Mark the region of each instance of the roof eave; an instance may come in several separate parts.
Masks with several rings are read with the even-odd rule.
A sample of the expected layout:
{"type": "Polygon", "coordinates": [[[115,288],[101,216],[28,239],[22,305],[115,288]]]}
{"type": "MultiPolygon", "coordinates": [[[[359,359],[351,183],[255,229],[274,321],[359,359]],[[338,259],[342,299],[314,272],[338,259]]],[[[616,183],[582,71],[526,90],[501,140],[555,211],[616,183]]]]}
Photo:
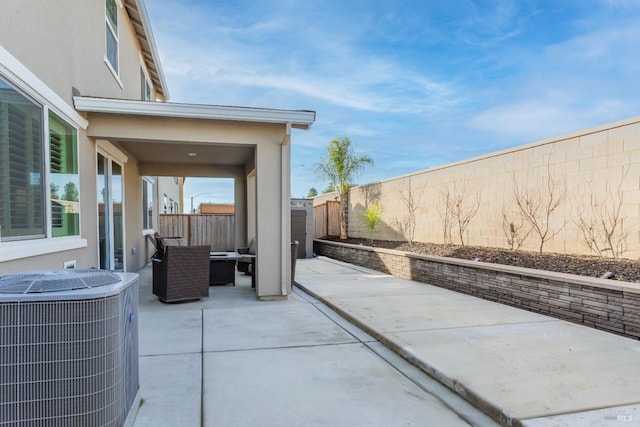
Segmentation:
{"type": "Polygon", "coordinates": [[[152,30],[144,0],[125,0],[124,2],[131,20],[142,51],[142,54],[150,73],[157,75],[157,79],[152,78],[156,87],[156,91],[163,97],[165,101],[169,99],[169,93],[162,67],[159,58],[152,30]],[[136,13],[139,17],[134,17],[136,13]],[[148,48],[148,52],[144,51],[148,48]]]}
{"type": "Polygon", "coordinates": [[[284,124],[290,123],[293,128],[308,130],[315,121],[315,111],[299,110],[282,110],[258,108],[175,103],[164,103],[89,97],[74,97],[75,108],[79,111],[112,114],[124,114],[163,117],[170,117],[200,119],[284,124]]]}

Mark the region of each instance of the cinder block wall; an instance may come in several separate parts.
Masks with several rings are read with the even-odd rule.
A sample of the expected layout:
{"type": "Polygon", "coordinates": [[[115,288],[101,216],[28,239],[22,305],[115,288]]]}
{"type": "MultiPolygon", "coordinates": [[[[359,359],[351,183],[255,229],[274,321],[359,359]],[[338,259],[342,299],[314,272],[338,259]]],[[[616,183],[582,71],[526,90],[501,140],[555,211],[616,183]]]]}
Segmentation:
{"type": "Polygon", "coordinates": [[[629,283],[522,268],[456,259],[422,255],[405,252],[315,240],[314,249],[317,254],[405,278],[445,288],[470,295],[622,335],[635,339],[640,339],[640,284],[629,283]]]}
{"type": "MultiPolygon", "coordinates": [[[[478,201],[478,211],[471,219],[463,235],[465,244],[492,247],[508,247],[503,225],[503,213],[516,225],[521,222],[515,202],[514,187],[518,187],[522,193],[529,193],[533,199],[536,192],[550,189],[556,197],[566,191],[566,198],[549,217],[549,234],[558,233],[544,244],[543,252],[594,254],[585,243],[578,225],[580,214],[587,220],[594,217],[592,207],[599,209],[605,207],[612,213],[618,206],[622,233],[626,233],[624,258],[640,258],[640,117],[626,120],[430,169],[405,176],[353,188],[349,195],[349,236],[365,238],[367,234],[362,217],[364,209],[376,198],[383,207],[382,222],[376,231],[375,238],[387,240],[408,240],[407,223],[411,216],[407,201],[412,197],[414,205],[415,227],[414,241],[441,243],[448,241],[460,243],[457,224],[451,214],[447,214],[446,193],[451,198],[460,195],[462,211],[468,211],[478,201]]],[[[520,249],[538,251],[540,239],[535,233],[531,233],[520,249]]],[[[313,201],[315,206],[323,201],[321,197],[313,201]]]]}

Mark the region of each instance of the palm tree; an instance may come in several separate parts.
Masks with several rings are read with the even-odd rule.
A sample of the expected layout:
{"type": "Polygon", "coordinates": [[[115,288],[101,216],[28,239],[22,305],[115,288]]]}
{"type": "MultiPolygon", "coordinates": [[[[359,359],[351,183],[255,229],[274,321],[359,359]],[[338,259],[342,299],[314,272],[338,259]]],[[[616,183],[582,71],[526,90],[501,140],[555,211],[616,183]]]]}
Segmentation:
{"type": "Polygon", "coordinates": [[[340,239],[347,239],[346,209],[347,207],[347,195],[353,179],[357,173],[361,172],[364,168],[365,164],[373,164],[373,160],[370,156],[366,155],[358,157],[354,154],[349,137],[335,138],[329,142],[325,157],[318,166],[318,173],[323,177],[329,180],[338,193],[340,206],[340,239]]]}

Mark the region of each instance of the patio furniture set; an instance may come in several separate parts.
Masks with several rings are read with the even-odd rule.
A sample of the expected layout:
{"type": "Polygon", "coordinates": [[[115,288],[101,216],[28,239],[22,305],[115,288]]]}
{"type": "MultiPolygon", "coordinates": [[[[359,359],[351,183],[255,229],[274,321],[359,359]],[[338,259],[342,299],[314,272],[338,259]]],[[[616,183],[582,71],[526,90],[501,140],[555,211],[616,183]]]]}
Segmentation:
{"type": "Polygon", "coordinates": [[[252,287],[255,287],[255,252],[252,247],[240,249],[236,252],[211,251],[209,246],[204,245],[194,246],[187,245],[186,239],[178,237],[162,237],[157,234],[151,239],[157,250],[152,257],[153,267],[153,293],[163,302],[182,302],[196,300],[209,295],[209,285],[235,284],[235,274],[236,264],[239,271],[252,275],[252,287]]]}

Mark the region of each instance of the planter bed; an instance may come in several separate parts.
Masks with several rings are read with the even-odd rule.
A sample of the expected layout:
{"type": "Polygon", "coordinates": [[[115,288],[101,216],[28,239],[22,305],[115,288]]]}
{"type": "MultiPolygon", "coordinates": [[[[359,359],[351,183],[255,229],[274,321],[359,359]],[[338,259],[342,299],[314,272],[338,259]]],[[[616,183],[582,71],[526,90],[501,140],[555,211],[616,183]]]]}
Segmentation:
{"type": "Polygon", "coordinates": [[[408,252],[321,240],[314,240],[314,253],[386,273],[524,309],[615,333],[640,340],[640,284],[496,264],[412,253],[408,252]]]}

